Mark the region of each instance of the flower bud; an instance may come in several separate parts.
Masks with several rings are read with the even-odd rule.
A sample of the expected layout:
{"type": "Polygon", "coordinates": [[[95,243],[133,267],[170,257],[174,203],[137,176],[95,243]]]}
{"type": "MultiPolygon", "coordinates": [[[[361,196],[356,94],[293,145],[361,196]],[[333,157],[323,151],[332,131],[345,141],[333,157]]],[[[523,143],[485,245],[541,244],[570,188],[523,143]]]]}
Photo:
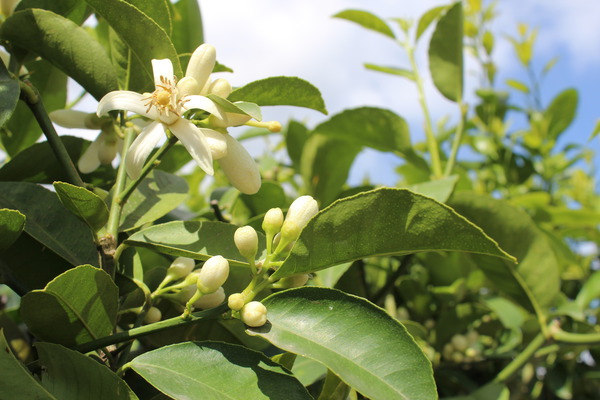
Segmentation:
{"type": "Polygon", "coordinates": [[[248,194],[253,194],[257,193],[261,185],[261,181],[260,172],[253,158],[240,143],[228,134],[224,134],[227,144],[227,155],[218,161],[223,171],[233,186],[243,193],[248,194]]]}
{"type": "Polygon", "coordinates": [[[193,284],[186,286],[179,291],[178,293],[174,294],[171,298],[179,302],[184,305],[193,297],[197,290],[197,288],[196,284],[193,284]]]}
{"type": "Polygon", "coordinates": [[[200,91],[201,87],[199,87],[198,83],[195,78],[190,76],[186,76],[177,82],[178,95],[182,98],[188,95],[197,95],[200,91]]]}
{"type": "Polygon", "coordinates": [[[149,324],[151,324],[160,321],[162,317],[162,314],[160,310],[156,307],[152,306],[147,312],[144,317],[144,323],[149,324]]]}
{"type": "Polygon", "coordinates": [[[296,275],[290,276],[281,279],[272,286],[275,288],[280,288],[284,289],[291,288],[300,287],[306,284],[310,277],[310,274],[300,274],[296,275]]]}
{"type": "Polygon", "coordinates": [[[254,260],[256,256],[258,249],[258,238],[257,233],[253,227],[249,226],[245,226],[237,229],[234,235],[234,241],[237,248],[241,255],[248,260],[254,260]]]}
{"type": "Polygon", "coordinates": [[[97,155],[98,159],[102,165],[107,165],[111,163],[114,159],[118,151],[118,144],[116,136],[111,136],[103,132],[99,135],[104,136],[102,141],[100,141],[97,155]]]}
{"type": "Polygon", "coordinates": [[[215,292],[208,294],[204,295],[199,299],[193,303],[194,308],[201,309],[208,309],[213,308],[221,304],[225,299],[225,293],[223,287],[219,287],[215,292]]]}
{"type": "Polygon", "coordinates": [[[460,352],[464,352],[467,348],[469,344],[467,338],[463,335],[459,334],[455,334],[451,339],[451,342],[455,349],[460,352]]]}
{"type": "Polygon", "coordinates": [[[223,256],[215,256],[208,259],[204,264],[199,272],[197,282],[196,282],[198,290],[204,294],[209,294],[218,290],[218,288],[224,284],[229,274],[229,263],[223,256]]]}
{"type": "Polygon", "coordinates": [[[262,227],[266,234],[275,235],[280,229],[283,223],[284,217],[282,210],[279,208],[271,208],[265,215],[263,220],[262,227]]]}
{"type": "Polygon", "coordinates": [[[219,78],[212,82],[207,88],[208,94],[214,94],[223,98],[227,98],[231,94],[232,90],[232,86],[227,80],[223,78],[219,78]]]}
{"type": "Polygon", "coordinates": [[[238,311],[243,308],[245,304],[245,300],[244,296],[240,293],[234,293],[229,296],[228,301],[228,306],[231,310],[238,311]]]}
{"type": "Polygon", "coordinates": [[[199,88],[203,88],[207,82],[216,62],[216,51],[214,47],[205,43],[200,46],[195,50],[190,58],[186,71],[185,76],[194,78],[196,81],[199,88]]]}
{"type": "Polygon", "coordinates": [[[227,155],[227,141],[225,135],[212,129],[203,128],[199,128],[204,135],[208,143],[209,148],[212,156],[215,161],[221,159],[227,155]]]}
{"type": "Polygon", "coordinates": [[[258,327],[262,326],[266,323],[267,319],[267,308],[260,302],[256,301],[252,301],[247,304],[241,309],[240,314],[242,321],[247,325],[251,327],[258,327]]]}
{"type": "Polygon", "coordinates": [[[297,239],[301,231],[312,217],[318,213],[318,203],[310,196],[306,195],[298,198],[290,205],[285,220],[281,229],[282,239],[289,241],[297,239]]]}
{"type": "Polygon", "coordinates": [[[185,257],[177,257],[170,265],[167,271],[167,275],[171,277],[174,280],[184,278],[191,273],[195,266],[195,262],[193,259],[185,257]]]}

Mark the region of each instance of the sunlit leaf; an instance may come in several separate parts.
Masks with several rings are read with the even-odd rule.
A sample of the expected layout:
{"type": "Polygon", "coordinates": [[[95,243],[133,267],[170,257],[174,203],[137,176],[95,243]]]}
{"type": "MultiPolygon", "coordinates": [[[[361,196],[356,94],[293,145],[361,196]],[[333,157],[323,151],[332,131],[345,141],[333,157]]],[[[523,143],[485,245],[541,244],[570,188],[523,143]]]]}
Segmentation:
{"type": "Polygon", "coordinates": [[[415,81],[415,76],[413,72],[409,70],[402,68],[386,66],[381,66],[367,63],[363,65],[368,69],[389,74],[403,77],[413,81],[415,81]]]}
{"type": "Polygon", "coordinates": [[[389,26],[384,20],[373,14],[367,11],[352,9],[354,10],[346,10],[338,13],[333,16],[335,18],[345,19],[352,22],[356,23],[365,28],[382,34],[393,39],[396,37],[389,26]]]}
{"type": "Polygon", "coordinates": [[[438,6],[431,9],[424,13],[419,20],[417,25],[416,36],[417,41],[425,31],[444,11],[448,9],[448,6],[443,6],[438,6]]]}
{"type": "Polygon", "coordinates": [[[578,103],[578,93],[576,89],[566,89],[555,97],[544,113],[549,122],[548,130],[548,134],[551,138],[556,139],[570,126],[576,115],[578,103]]]}

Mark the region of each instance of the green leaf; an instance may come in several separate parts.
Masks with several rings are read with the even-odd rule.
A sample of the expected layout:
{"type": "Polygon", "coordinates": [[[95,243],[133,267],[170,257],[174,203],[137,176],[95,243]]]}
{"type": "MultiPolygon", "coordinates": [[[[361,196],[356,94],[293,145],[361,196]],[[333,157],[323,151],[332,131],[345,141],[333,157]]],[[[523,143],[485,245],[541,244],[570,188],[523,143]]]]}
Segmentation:
{"type": "Polygon", "coordinates": [[[258,192],[254,195],[240,194],[239,198],[250,211],[252,216],[260,215],[265,213],[272,208],[284,208],[288,203],[287,197],[283,189],[279,184],[272,182],[264,181],[261,186],[258,192]]]}
{"type": "Polygon", "coordinates": [[[78,400],[82,399],[91,400],[134,400],[138,398],[125,382],[107,367],[89,357],[57,344],[38,342],[35,346],[38,352],[40,365],[44,367],[42,374],[42,385],[60,400],[78,400]]]}
{"type": "MultiPolygon", "coordinates": [[[[309,134],[308,128],[300,122],[291,120],[288,124],[285,134],[285,139],[287,152],[292,162],[296,169],[299,169],[300,162],[302,155],[302,151],[309,134]]],[[[600,128],[600,121],[598,125],[600,128]]]]}
{"type": "Polygon", "coordinates": [[[91,233],[86,225],[66,209],[62,205],[54,193],[35,184],[20,182],[0,182],[0,207],[18,210],[27,217],[25,232],[73,265],[90,264],[98,264],[98,257],[91,233]]]}
{"type": "Polygon", "coordinates": [[[62,0],[58,2],[54,0],[20,0],[15,8],[14,12],[15,12],[30,8],[34,8],[47,10],[67,18],[79,25],[81,25],[89,15],[86,4],[78,0],[62,0]]]}
{"type": "Polygon", "coordinates": [[[108,274],[102,270],[88,265],[82,265],[63,273],[47,284],[43,290],[35,290],[28,293],[21,299],[21,314],[24,321],[32,333],[42,340],[72,346],[85,343],[98,338],[109,335],[116,323],[118,307],[118,289],[108,274]]]}
{"type": "Polygon", "coordinates": [[[173,4],[173,27],[172,40],[178,53],[191,53],[204,42],[203,28],[203,24],[199,5],[197,0],[180,0],[173,4]]]}
{"type": "Polygon", "coordinates": [[[20,94],[19,82],[11,76],[3,63],[0,63],[0,127],[5,125],[5,123],[9,120],[17,105],[20,94]]]}
{"type": "Polygon", "coordinates": [[[463,19],[462,2],[458,2],[449,8],[445,15],[441,17],[432,36],[429,47],[429,66],[432,78],[435,85],[442,95],[452,101],[459,102],[462,100],[463,92],[463,19]]]}
{"type": "Polygon", "coordinates": [[[512,79],[507,79],[505,83],[514,89],[522,92],[526,94],[530,92],[529,87],[524,83],[518,80],[512,79]]]}
{"type": "Polygon", "coordinates": [[[437,397],[431,364],[412,337],[400,323],[391,317],[383,310],[362,298],[349,295],[337,290],[312,287],[304,287],[276,293],[262,301],[268,310],[268,322],[264,327],[247,330],[251,334],[261,336],[278,347],[318,361],[340,376],[342,380],[370,399],[433,399],[437,397]]]}
{"type": "Polygon", "coordinates": [[[0,210],[0,251],[4,250],[11,246],[17,239],[23,230],[26,222],[26,217],[18,211],[4,208],[0,210]]]}
{"type": "Polygon", "coordinates": [[[210,94],[206,96],[209,98],[227,112],[238,114],[244,114],[250,116],[258,121],[262,121],[262,116],[260,108],[257,104],[253,103],[245,102],[237,102],[233,103],[230,101],[214,94],[210,94]]]}
{"type": "Polygon", "coordinates": [[[110,91],[118,89],[116,74],[103,47],[89,35],[87,31],[70,20],[49,11],[38,9],[28,9],[14,14],[5,21],[0,28],[0,37],[17,46],[29,49],[56,66],[77,82],[98,100],[110,91]]]}
{"type": "Polygon", "coordinates": [[[273,279],[303,273],[308,273],[346,262],[372,256],[387,255],[402,255],[428,251],[457,251],[489,255],[513,261],[513,257],[504,251],[478,227],[450,208],[427,197],[413,193],[405,189],[381,188],[339,200],[317,214],[303,230],[291,253],[280,268],[272,275],[273,279]]]}
{"type": "Polygon", "coordinates": [[[123,208],[121,218],[120,231],[125,231],[137,228],[147,223],[152,222],[165,215],[184,202],[187,197],[188,191],[188,186],[185,180],[181,177],[158,170],[154,170],[143,180],[130,197],[123,208]]]}
{"type": "Polygon", "coordinates": [[[347,10],[340,12],[333,16],[333,17],[347,20],[356,23],[365,28],[382,34],[395,40],[395,36],[392,30],[384,20],[369,12],[361,10],[353,10],[347,10]]]}
{"type": "Polygon", "coordinates": [[[143,0],[123,0],[135,7],[161,27],[167,34],[171,35],[172,30],[171,9],[169,2],[166,0],[151,1],[143,0]]]}
{"type": "Polygon", "coordinates": [[[528,214],[504,201],[495,199],[489,196],[466,192],[459,192],[452,197],[449,203],[455,210],[483,229],[489,236],[496,240],[501,247],[518,259],[519,263],[515,266],[502,260],[489,257],[476,257],[477,264],[495,286],[530,311],[535,311],[538,307],[547,308],[554,304],[556,294],[560,292],[560,278],[559,267],[553,247],[547,236],[537,227],[528,214]]]}
{"type": "Polygon", "coordinates": [[[588,140],[589,141],[596,137],[600,132],[600,119],[599,119],[595,121],[597,122],[596,123],[592,132],[588,140]]]}
{"type": "Polygon", "coordinates": [[[424,195],[442,203],[446,202],[453,192],[459,179],[459,175],[455,175],[437,180],[423,182],[411,185],[406,188],[416,193],[424,195]]]}
{"type": "MultiPolygon", "coordinates": [[[[205,261],[213,255],[220,255],[226,258],[232,266],[248,266],[247,262],[239,253],[233,241],[234,234],[238,226],[221,222],[201,221],[175,221],[153,226],[135,233],[124,242],[132,246],[148,248],[164,254],[187,257],[205,261]]],[[[258,258],[264,252],[265,246],[264,234],[258,233],[259,241],[258,258]]]]}
{"type": "Polygon", "coordinates": [[[194,399],[194,398],[243,400],[252,399],[312,399],[305,388],[287,371],[261,353],[241,346],[218,342],[188,342],[167,346],[142,354],[130,362],[131,368],[162,392],[176,399],[194,399]]]}
{"type": "Polygon", "coordinates": [[[500,383],[489,383],[468,395],[462,396],[450,397],[446,397],[442,400],[510,400],[510,393],[508,389],[504,384],[500,383]]]}
{"type": "Polygon", "coordinates": [[[393,112],[385,109],[370,107],[362,107],[344,111],[331,117],[328,121],[323,122],[314,129],[313,133],[324,135],[333,138],[345,140],[361,146],[365,146],[373,148],[380,151],[385,151],[392,152],[406,150],[410,147],[410,138],[408,125],[404,119],[393,112]]]}
{"type": "Polygon", "coordinates": [[[578,93],[576,89],[566,89],[555,97],[544,113],[549,122],[548,131],[549,138],[556,139],[569,127],[575,117],[578,103],[578,93]]]}
{"type": "Polygon", "coordinates": [[[263,106],[285,105],[309,108],[327,115],[327,111],[323,99],[319,90],[307,81],[294,77],[272,77],[252,82],[235,90],[227,97],[230,102],[243,101],[254,103],[263,106]]]}
{"type": "Polygon", "coordinates": [[[600,271],[594,271],[585,281],[578,294],[575,300],[575,302],[580,310],[586,310],[590,305],[591,301],[600,297],[600,271]]]}
{"type": "Polygon", "coordinates": [[[431,9],[424,13],[419,20],[417,25],[416,38],[417,42],[421,36],[430,25],[434,21],[439,18],[439,17],[444,11],[448,9],[448,6],[439,6],[431,9]]]}
{"type": "Polygon", "coordinates": [[[13,355],[12,351],[5,338],[2,330],[0,330],[0,371],[2,371],[2,379],[0,379],[0,392],[3,399],[31,399],[42,400],[49,399],[55,400],[58,399],[50,393],[46,391],[39,381],[35,379],[23,364],[13,355]]]}
{"type": "Polygon", "coordinates": [[[182,72],[177,52],[167,32],[157,23],[135,7],[123,0],[85,0],[100,16],[104,17],[119,36],[129,47],[139,61],[149,81],[153,83],[151,60],[169,58],[173,64],[174,74],[182,78],[182,72]]]}
{"type": "Polygon", "coordinates": [[[409,70],[402,68],[386,66],[381,66],[369,63],[365,63],[364,66],[368,69],[389,74],[400,76],[406,78],[410,80],[415,81],[415,76],[413,72],[409,70]]]}
{"type": "Polygon", "coordinates": [[[108,221],[108,209],[104,201],[98,196],[87,189],[62,182],[54,182],[53,186],[62,204],[70,211],[81,219],[95,232],[101,229],[108,221]]]}

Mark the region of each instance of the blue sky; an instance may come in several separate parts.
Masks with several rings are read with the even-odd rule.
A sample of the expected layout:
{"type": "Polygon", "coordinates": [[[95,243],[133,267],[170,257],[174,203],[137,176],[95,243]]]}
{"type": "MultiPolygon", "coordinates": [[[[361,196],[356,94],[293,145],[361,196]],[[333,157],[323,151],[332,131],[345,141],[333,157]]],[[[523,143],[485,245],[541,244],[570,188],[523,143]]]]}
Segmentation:
{"type": "MultiPolygon", "coordinates": [[[[368,10],[383,18],[399,17],[417,19],[426,9],[449,2],[432,0],[415,2],[391,0],[341,0],[289,2],[274,0],[199,0],[204,19],[205,40],[216,47],[219,60],[235,70],[227,76],[234,86],[270,76],[284,75],[302,77],[320,88],[331,116],[345,109],[368,105],[391,109],[408,120],[414,141],[422,139],[422,118],[414,88],[408,81],[363,69],[363,62],[385,65],[407,66],[402,50],[386,37],[368,32],[349,22],[331,18],[335,13],[350,8],[368,10]]],[[[501,35],[516,35],[517,22],[539,28],[534,64],[539,70],[551,58],[558,56],[559,61],[547,77],[541,92],[545,105],[562,90],[572,86],[579,91],[580,100],[576,121],[564,135],[564,141],[576,142],[598,151],[598,139],[587,142],[600,114],[600,80],[598,76],[600,63],[600,2],[593,0],[498,0],[499,16],[492,28],[498,34],[494,56],[500,71],[497,88],[503,89],[506,77],[525,79],[509,44],[501,35]]],[[[350,182],[357,183],[367,174],[375,183],[395,184],[393,169],[402,162],[393,156],[368,151],[361,155],[351,172],[350,182]]],[[[283,122],[291,118],[303,121],[312,127],[328,118],[314,111],[288,107],[267,107],[263,111],[265,119],[278,119],[283,122]]],[[[426,96],[435,120],[448,115],[453,119],[457,115],[455,106],[440,96],[428,79],[426,96]]],[[[421,40],[420,68],[427,75],[426,51],[428,36],[421,40]]],[[[472,68],[467,63],[467,79],[475,79],[472,68]]]]}

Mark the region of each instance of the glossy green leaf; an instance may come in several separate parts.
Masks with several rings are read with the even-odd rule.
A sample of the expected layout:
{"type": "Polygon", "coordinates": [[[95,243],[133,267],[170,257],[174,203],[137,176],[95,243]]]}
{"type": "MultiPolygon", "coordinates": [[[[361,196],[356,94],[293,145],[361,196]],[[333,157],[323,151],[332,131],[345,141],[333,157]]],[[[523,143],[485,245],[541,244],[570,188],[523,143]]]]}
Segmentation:
{"type": "Polygon", "coordinates": [[[415,76],[413,72],[407,69],[395,67],[374,65],[376,64],[364,63],[365,68],[375,71],[403,77],[413,81],[415,81],[415,76]]]}
{"type": "Polygon", "coordinates": [[[183,76],[177,52],[167,32],[157,23],[137,8],[123,0],[85,0],[100,16],[104,17],[122,40],[126,43],[137,58],[146,74],[149,81],[153,83],[151,60],[169,58],[173,64],[174,74],[179,77],[183,76]]]}
{"type": "Polygon", "coordinates": [[[4,63],[0,63],[0,127],[5,125],[15,110],[20,94],[20,90],[18,81],[10,75],[4,63]]]}
{"type": "Polygon", "coordinates": [[[55,191],[63,205],[70,211],[81,219],[95,232],[99,230],[105,225],[108,220],[108,209],[105,202],[98,196],[87,189],[62,182],[54,182],[55,191]]]}
{"type": "Polygon", "coordinates": [[[406,187],[412,191],[424,195],[442,203],[446,202],[453,192],[459,178],[458,174],[449,177],[437,180],[417,183],[406,187]]]}
{"type": "Polygon", "coordinates": [[[125,204],[122,211],[121,222],[119,230],[124,231],[130,230],[156,220],[174,209],[182,203],[187,198],[188,190],[188,186],[185,180],[178,176],[159,170],[155,170],[149,174],[149,176],[143,180],[125,204]]]}
{"type": "Polygon", "coordinates": [[[135,7],[161,27],[170,36],[172,32],[172,23],[171,8],[168,0],[146,1],[148,0],[123,0],[135,7]]]}
{"type": "Polygon", "coordinates": [[[457,102],[461,101],[463,94],[463,17],[462,2],[457,2],[440,18],[431,39],[429,46],[429,67],[434,84],[441,94],[450,100],[457,102]]]}
{"type": "Polygon", "coordinates": [[[305,388],[287,371],[261,353],[241,346],[218,342],[187,342],[164,347],[142,354],[129,363],[130,367],[162,392],[176,399],[192,399],[196,398],[240,400],[255,399],[311,399],[305,388]]]}
{"type": "MultiPolygon", "coordinates": [[[[175,221],[153,226],[135,233],[124,242],[132,246],[148,248],[164,254],[187,257],[201,260],[205,260],[215,255],[220,255],[228,259],[231,265],[240,266],[248,266],[247,262],[239,253],[233,241],[234,234],[238,226],[221,222],[201,221],[175,221]]],[[[259,233],[259,247],[258,251],[259,257],[264,252],[265,246],[264,234],[259,233]]]]}
{"type": "Polygon", "coordinates": [[[578,93],[576,89],[567,89],[556,96],[546,110],[545,115],[549,121],[548,130],[548,134],[552,139],[556,139],[562,133],[570,126],[575,117],[578,103],[578,93]]]}
{"type": "Polygon", "coordinates": [[[237,102],[233,103],[227,99],[221,97],[213,94],[210,94],[206,96],[211,99],[215,103],[221,107],[224,111],[237,114],[244,114],[249,116],[253,118],[258,121],[262,121],[262,116],[260,108],[257,104],[253,103],[245,102],[237,102]]]}
{"type": "Polygon", "coordinates": [[[457,251],[490,255],[511,261],[515,261],[513,257],[504,251],[478,227],[452,209],[427,197],[403,189],[381,188],[339,200],[317,214],[303,230],[290,255],[272,277],[276,278],[315,271],[346,262],[372,256],[396,254],[400,255],[431,251],[457,251]]]}
{"type": "Polygon", "coordinates": [[[341,380],[340,377],[331,371],[328,371],[321,391],[318,400],[345,400],[347,399],[351,389],[348,385],[341,380]]]}
{"type": "MultiPolygon", "coordinates": [[[[297,355],[292,369],[294,375],[304,386],[308,386],[323,378],[327,373],[328,369],[322,364],[312,359],[297,355]]],[[[289,354],[296,354],[294,353],[286,353],[289,354]]]]}
{"type": "Polygon", "coordinates": [[[44,388],[40,383],[14,355],[5,338],[2,330],[0,330],[0,371],[2,371],[2,379],[0,379],[0,397],[4,399],[21,399],[56,400],[57,398],[47,391],[44,388]]]}
{"type": "Polygon", "coordinates": [[[98,264],[98,257],[91,233],[86,225],[66,209],[60,202],[54,193],[35,184],[20,182],[0,182],[0,207],[18,210],[27,217],[25,231],[35,239],[60,256],[75,266],[83,264],[98,264]]]}
{"type": "Polygon", "coordinates": [[[110,91],[118,89],[116,74],[103,47],[88,34],[86,30],[80,27],[72,21],[51,12],[39,9],[28,9],[14,14],[3,23],[0,29],[0,37],[15,45],[29,49],[56,66],[76,81],[98,100],[110,91]]]}
{"type": "Polygon", "coordinates": [[[2,208],[0,211],[0,250],[4,250],[11,246],[17,239],[23,230],[26,222],[26,216],[16,210],[2,208]]]}
{"type": "Polygon", "coordinates": [[[79,25],[81,25],[89,15],[86,4],[78,0],[63,0],[59,1],[51,0],[20,0],[15,8],[15,12],[30,8],[44,9],[50,11],[67,18],[79,25]]]}
{"type": "Polygon", "coordinates": [[[504,384],[500,383],[489,383],[468,395],[462,396],[450,397],[446,397],[442,400],[510,400],[510,393],[508,389],[504,384]]]}
{"type": "Polygon", "coordinates": [[[439,6],[431,9],[424,13],[419,20],[417,25],[416,36],[417,41],[425,31],[431,24],[433,22],[446,10],[448,9],[448,6],[439,6]]]}
{"type": "Polygon", "coordinates": [[[360,108],[346,110],[333,116],[328,120],[322,123],[315,128],[313,132],[319,134],[329,137],[347,141],[357,145],[370,147],[380,151],[387,151],[392,152],[405,150],[410,147],[410,138],[408,125],[404,119],[393,112],[385,109],[370,107],[362,107],[360,108]]]}
{"type": "Polygon", "coordinates": [[[400,323],[391,317],[383,310],[362,298],[349,295],[337,290],[312,287],[305,287],[276,293],[262,301],[268,309],[268,322],[265,326],[247,330],[251,334],[261,336],[280,348],[319,361],[339,376],[345,382],[367,397],[375,400],[402,399],[433,399],[437,397],[431,364],[412,337],[400,323]]]}
{"type": "Polygon", "coordinates": [[[172,40],[179,54],[186,53],[191,53],[204,42],[203,27],[202,18],[198,2],[197,0],[180,0],[173,4],[173,9],[172,22],[174,27],[172,35],[172,40]]]}
{"type": "Polygon", "coordinates": [[[393,39],[395,38],[393,31],[385,21],[377,16],[367,11],[350,9],[340,12],[334,15],[333,17],[347,20],[356,23],[365,28],[382,34],[393,39]]]}
{"type": "Polygon", "coordinates": [[[540,306],[544,309],[554,304],[556,294],[560,291],[560,278],[559,267],[551,243],[546,235],[540,230],[526,213],[504,201],[495,199],[489,196],[466,192],[459,192],[452,197],[449,203],[455,210],[483,229],[488,235],[497,241],[502,248],[517,258],[519,262],[516,266],[503,260],[487,257],[477,258],[478,265],[494,285],[530,311],[534,311],[540,306]]]}
{"type": "Polygon", "coordinates": [[[76,351],[71,350],[57,344],[38,342],[35,346],[38,352],[40,365],[44,367],[42,375],[42,385],[58,399],[65,400],[79,400],[83,399],[90,400],[134,400],[138,398],[135,394],[123,380],[108,368],[100,363],[76,351]]]}
{"type": "Polygon", "coordinates": [[[254,103],[261,106],[286,105],[309,108],[327,115],[327,111],[323,99],[319,90],[307,81],[294,77],[272,77],[252,82],[235,90],[227,97],[230,102],[243,101],[254,103]]]}
{"type": "Polygon", "coordinates": [[[32,333],[42,340],[72,346],[90,341],[110,334],[116,322],[118,307],[118,289],[108,274],[102,270],[88,265],[83,265],[65,272],[53,280],[42,290],[35,290],[28,293],[21,299],[21,313],[23,320],[27,325],[32,333]]]}

